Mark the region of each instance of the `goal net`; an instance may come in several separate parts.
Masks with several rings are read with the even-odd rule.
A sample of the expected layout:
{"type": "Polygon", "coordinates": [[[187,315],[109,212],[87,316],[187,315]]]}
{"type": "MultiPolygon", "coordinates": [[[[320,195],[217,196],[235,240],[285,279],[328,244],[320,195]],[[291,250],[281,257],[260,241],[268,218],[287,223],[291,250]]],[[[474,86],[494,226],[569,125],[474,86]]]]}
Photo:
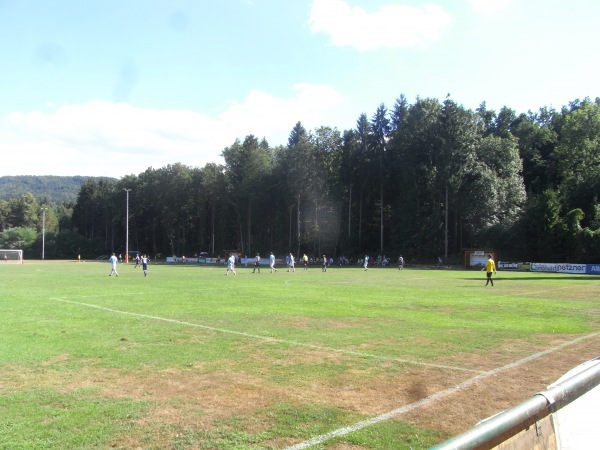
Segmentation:
{"type": "Polygon", "coordinates": [[[0,264],[13,263],[21,264],[23,261],[23,250],[7,249],[0,249],[0,264]]]}

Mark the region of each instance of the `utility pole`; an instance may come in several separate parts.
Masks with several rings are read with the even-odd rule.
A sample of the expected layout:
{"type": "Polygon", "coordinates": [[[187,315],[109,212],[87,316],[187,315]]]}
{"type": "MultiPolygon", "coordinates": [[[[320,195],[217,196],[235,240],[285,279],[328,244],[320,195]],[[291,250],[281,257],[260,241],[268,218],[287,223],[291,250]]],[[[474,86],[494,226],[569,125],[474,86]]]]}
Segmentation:
{"type": "Polygon", "coordinates": [[[128,243],[129,235],[129,193],[132,189],[123,188],[126,193],[126,231],[125,258],[125,262],[128,263],[129,253],[129,241],[128,243]]]}
{"type": "Polygon", "coordinates": [[[42,260],[46,259],[45,258],[45,214],[46,208],[41,208],[42,210],[43,215],[42,228],[42,260]]]}

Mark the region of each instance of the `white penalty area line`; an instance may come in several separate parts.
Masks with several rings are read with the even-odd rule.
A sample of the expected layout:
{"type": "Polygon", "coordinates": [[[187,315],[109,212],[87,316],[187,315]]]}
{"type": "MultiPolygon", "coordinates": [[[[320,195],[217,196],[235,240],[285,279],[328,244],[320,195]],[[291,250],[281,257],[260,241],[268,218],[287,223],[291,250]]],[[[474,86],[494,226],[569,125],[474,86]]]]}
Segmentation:
{"type": "Polygon", "coordinates": [[[190,322],[138,313],[124,311],[93,304],[57,298],[49,298],[52,300],[96,309],[108,312],[170,323],[209,330],[221,333],[233,335],[276,343],[286,344],[292,346],[309,348],[315,350],[326,351],[341,354],[386,361],[391,361],[404,364],[449,370],[475,373],[484,374],[484,371],[454,366],[429,363],[385,356],[356,351],[340,349],[276,338],[214,327],[190,322]]]}
{"type": "Polygon", "coordinates": [[[552,348],[542,351],[501,367],[480,374],[457,385],[438,392],[413,403],[404,406],[370,419],[318,436],[316,436],[308,440],[288,447],[284,450],[302,450],[325,442],[334,438],[346,435],[378,423],[391,419],[395,417],[412,411],[427,405],[458,392],[480,381],[519,366],[546,355],[563,349],[567,347],[600,335],[600,331],[573,340],[552,348]]]}

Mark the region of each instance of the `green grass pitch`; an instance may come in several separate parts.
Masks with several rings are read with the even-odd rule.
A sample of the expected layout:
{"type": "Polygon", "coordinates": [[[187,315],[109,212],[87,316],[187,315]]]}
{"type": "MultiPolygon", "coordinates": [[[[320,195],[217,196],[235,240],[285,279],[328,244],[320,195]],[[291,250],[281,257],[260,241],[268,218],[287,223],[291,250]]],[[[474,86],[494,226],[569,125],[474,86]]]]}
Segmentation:
{"type": "Polygon", "coordinates": [[[427,448],[451,436],[446,428],[398,416],[353,430],[353,426],[540,351],[595,333],[600,323],[597,276],[498,272],[494,287],[485,287],[485,273],[451,270],[331,268],[324,274],[319,266],[289,274],[282,266],[273,275],[266,267],[254,275],[251,268],[237,267],[237,275],[225,275],[225,266],[149,265],[148,278],[132,264],[118,266],[120,277],[109,277],[109,263],[42,262],[28,261],[22,265],[0,265],[0,449],[101,449],[105,448],[242,449],[284,449],[349,426],[351,432],[316,443],[311,448],[391,449],[427,448]]]}

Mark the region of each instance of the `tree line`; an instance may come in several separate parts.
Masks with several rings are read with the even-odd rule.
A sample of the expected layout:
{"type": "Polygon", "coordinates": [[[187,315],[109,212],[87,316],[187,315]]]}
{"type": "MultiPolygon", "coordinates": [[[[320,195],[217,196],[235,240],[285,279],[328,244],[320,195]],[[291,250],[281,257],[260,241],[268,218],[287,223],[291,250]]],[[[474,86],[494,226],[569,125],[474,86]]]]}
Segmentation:
{"type": "MultiPolygon", "coordinates": [[[[207,254],[218,256],[234,249],[246,255],[271,252],[356,257],[363,254],[397,256],[402,254],[407,261],[425,262],[441,256],[452,262],[461,262],[463,249],[496,249],[502,259],[565,262],[600,262],[600,99],[575,100],[560,109],[546,108],[518,115],[510,107],[490,111],[483,102],[476,110],[468,109],[451,99],[418,98],[411,104],[401,95],[389,109],[382,103],[370,117],[361,113],[353,129],[342,131],[324,125],[309,132],[299,121],[291,130],[287,145],[273,146],[251,134],[223,149],[223,164],[210,163],[202,167],[191,167],[178,163],[113,180],[88,178],[81,187],[75,203],[46,206],[46,220],[55,220],[55,228],[46,224],[47,255],[57,257],[80,253],[85,257],[125,251],[127,226],[129,248],[157,256],[207,254]]],[[[0,204],[0,246],[7,247],[6,232],[17,227],[34,229],[38,234],[30,249],[39,245],[39,207],[28,216],[23,211],[24,196],[0,204]]]]}

